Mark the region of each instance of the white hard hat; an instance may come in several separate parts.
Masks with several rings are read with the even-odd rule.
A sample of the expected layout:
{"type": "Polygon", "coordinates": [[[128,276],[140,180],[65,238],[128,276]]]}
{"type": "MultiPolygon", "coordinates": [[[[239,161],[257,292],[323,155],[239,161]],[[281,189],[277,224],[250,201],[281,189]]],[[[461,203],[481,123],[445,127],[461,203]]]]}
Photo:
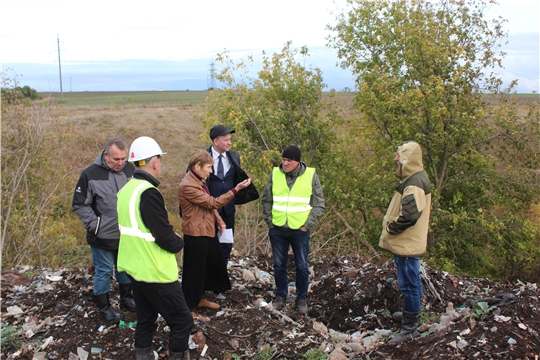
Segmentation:
{"type": "Polygon", "coordinates": [[[134,140],[131,146],[129,153],[129,157],[128,161],[133,162],[151,158],[157,155],[162,155],[167,153],[162,152],[161,148],[155,140],[151,138],[146,136],[142,136],[134,140]]]}

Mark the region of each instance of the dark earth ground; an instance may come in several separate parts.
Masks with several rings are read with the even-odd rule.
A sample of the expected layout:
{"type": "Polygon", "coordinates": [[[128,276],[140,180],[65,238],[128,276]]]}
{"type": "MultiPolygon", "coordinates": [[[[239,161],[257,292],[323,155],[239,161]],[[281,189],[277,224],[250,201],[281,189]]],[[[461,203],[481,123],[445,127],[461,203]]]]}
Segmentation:
{"type": "MultiPolygon", "coordinates": [[[[320,349],[331,359],[538,359],[540,354],[540,291],[536,284],[503,284],[484,279],[471,279],[447,274],[425,266],[423,280],[424,287],[422,336],[397,346],[387,345],[388,333],[399,331],[400,324],[391,318],[392,312],[401,310],[402,298],[398,290],[393,261],[377,266],[359,257],[314,259],[309,298],[310,311],[307,317],[294,312],[294,294],[289,306],[280,312],[272,309],[271,302],[273,298],[272,259],[265,256],[235,258],[229,271],[234,288],[223,296],[208,294],[207,298],[221,304],[220,312],[201,308],[196,322],[199,332],[193,336],[191,359],[316,359],[304,356],[309,349],[320,349]],[[446,309],[449,303],[453,304],[458,313],[446,309]]],[[[134,329],[122,325],[137,321],[135,314],[118,309],[118,290],[116,284],[111,294],[113,307],[121,313],[123,322],[114,324],[103,322],[90,299],[92,292],[92,269],[66,270],[52,270],[25,267],[2,272],[1,295],[2,359],[134,359],[133,342],[134,329]]],[[[167,359],[167,326],[160,318],[154,340],[154,348],[162,359],[167,359]]],[[[294,279],[291,259],[290,279],[294,279]]]]}

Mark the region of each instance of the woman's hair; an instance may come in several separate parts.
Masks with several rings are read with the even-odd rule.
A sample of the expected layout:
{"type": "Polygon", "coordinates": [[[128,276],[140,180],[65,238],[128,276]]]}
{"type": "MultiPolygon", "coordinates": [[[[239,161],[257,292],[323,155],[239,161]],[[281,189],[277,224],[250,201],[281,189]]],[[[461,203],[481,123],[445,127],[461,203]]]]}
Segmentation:
{"type": "Polygon", "coordinates": [[[194,166],[198,164],[202,167],[203,166],[207,164],[213,164],[214,162],[213,158],[210,154],[210,153],[205,150],[200,149],[202,150],[198,150],[194,152],[189,161],[189,166],[188,164],[189,169],[193,169],[194,166]]]}

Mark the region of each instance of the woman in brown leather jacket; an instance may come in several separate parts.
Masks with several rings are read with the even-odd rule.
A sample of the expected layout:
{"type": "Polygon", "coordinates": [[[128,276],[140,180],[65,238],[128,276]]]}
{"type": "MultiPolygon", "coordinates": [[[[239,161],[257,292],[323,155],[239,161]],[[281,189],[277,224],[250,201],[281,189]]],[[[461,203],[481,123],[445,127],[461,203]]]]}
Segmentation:
{"type": "Polygon", "coordinates": [[[225,231],[226,225],[219,215],[217,210],[225,205],[234,198],[238,191],[245,188],[251,183],[250,179],[245,180],[229,191],[218,198],[211,196],[206,184],[206,180],[213,170],[213,158],[206,150],[198,150],[191,156],[188,167],[188,171],[179,185],[178,195],[182,216],[182,229],[184,237],[183,269],[182,278],[182,288],[188,308],[192,310],[197,306],[218,310],[219,305],[201,297],[207,291],[221,293],[232,288],[228,275],[226,265],[217,236],[219,232],[225,231]]]}

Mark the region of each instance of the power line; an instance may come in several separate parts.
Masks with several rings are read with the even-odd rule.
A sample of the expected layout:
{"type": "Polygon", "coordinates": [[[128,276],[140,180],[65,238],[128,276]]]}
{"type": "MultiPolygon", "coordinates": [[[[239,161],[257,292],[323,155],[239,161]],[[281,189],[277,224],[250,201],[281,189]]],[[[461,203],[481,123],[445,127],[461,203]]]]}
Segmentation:
{"type": "Polygon", "coordinates": [[[215,64],[213,60],[213,58],[210,64],[209,74],[207,80],[207,84],[208,90],[212,90],[215,89],[216,85],[215,84],[215,64]]]}

